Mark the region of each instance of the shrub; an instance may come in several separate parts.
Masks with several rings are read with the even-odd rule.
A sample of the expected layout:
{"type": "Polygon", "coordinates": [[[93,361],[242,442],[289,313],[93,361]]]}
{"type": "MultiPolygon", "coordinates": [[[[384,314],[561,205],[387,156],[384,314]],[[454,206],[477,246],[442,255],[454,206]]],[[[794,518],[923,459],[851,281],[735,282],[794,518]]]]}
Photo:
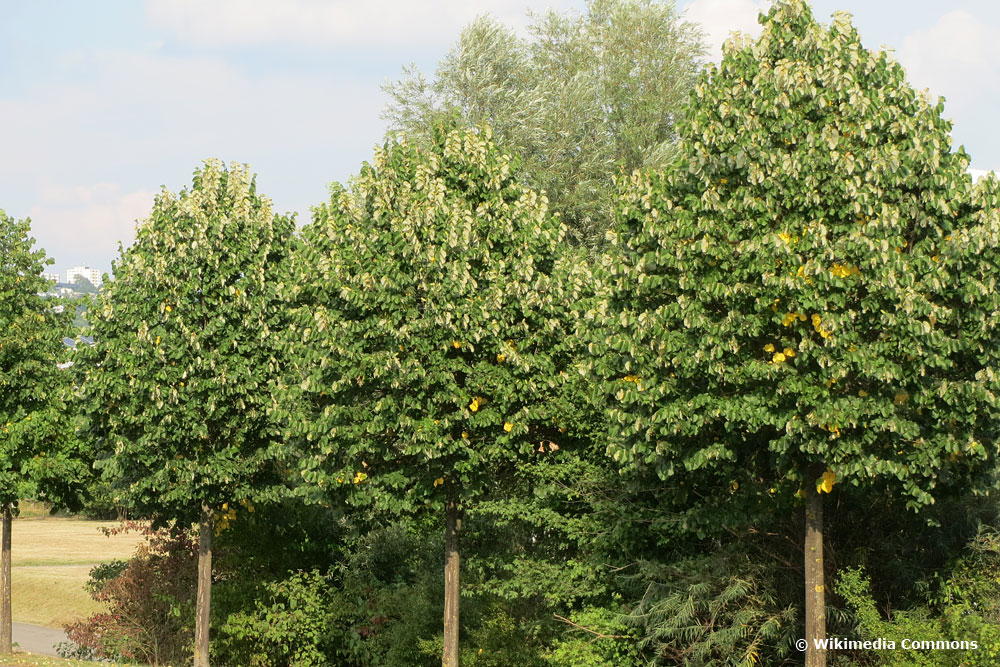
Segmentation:
{"type": "Polygon", "coordinates": [[[635,630],[624,625],[620,613],[612,609],[596,607],[588,607],[582,611],[571,615],[568,620],[577,631],[575,635],[556,640],[554,644],[554,649],[548,657],[548,663],[557,667],[630,667],[646,664],[640,658],[635,630]]]}
{"type": "Polygon", "coordinates": [[[623,618],[626,624],[635,627],[640,637],[637,645],[647,657],[649,665],[738,666],[761,664],[780,664],[787,655],[797,632],[797,611],[794,606],[783,606],[778,593],[776,565],[762,565],[735,549],[718,549],[706,555],[683,558],[667,564],[647,563],[640,577],[648,582],[646,593],[633,611],[623,618]]]}
{"type": "Polygon", "coordinates": [[[93,599],[104,604],[109,611],[96,614],[83,621],[65,626],[67,636],[77,647],[63,646],[60,652],[67,657],[138,661],[153,665],[183,662],[190,653],[192,611],[196,584],[194,563],[197,557],[197,545],[189,533],[173,534],[165,529],[153,530],[147,525],[128,521],[120,528],[112,530],[108,534],[139,530],[147,537],[146,543],[140,546],[131,559],[96,566],[92,571],[87,587],[93,599]]]}
{"type": "Polygon", "coordinates": [[[937,582],[937,592],[928,596],[926,604],[896,611],[884,618],[870,593],[870,583],[863,568],[847,569],[840,574],[836,589],[854,615],[858,640],[882,638],[895,642],[896,650],[872,651],[856,657],[856,662],[885,665],[891,667],[984,667],[1000,663],[1000,591],[997,586],[1000,581],[1000,532],[983,529],[970,544],[965,554],[954,564],[948,577],[937,582]],[[903,640],[911,642],[930,642],[977,641],[977,650],[921,650],[904,648],[903,640]]]}
{"type": "MultiPolygon", "coordinates": [[[[225,657],[248,667],[267,667],[293,664],[299,667],[317,667],[330,664],[334,657],[337,664],[357,664],[367,653],[362,639],[370,632],[367,627],[355,628],[352,605],[337,604],[343,600],[330,585],[329,578],[316,570],[306,572],[297,572],[282,581],[265,583],[264,588],[266,598],[256,601],[254,610],[230,615],[220,629],[225,657]]],[[[375,626],[380,625],[381,618],[370,619],[375,626]]]]}

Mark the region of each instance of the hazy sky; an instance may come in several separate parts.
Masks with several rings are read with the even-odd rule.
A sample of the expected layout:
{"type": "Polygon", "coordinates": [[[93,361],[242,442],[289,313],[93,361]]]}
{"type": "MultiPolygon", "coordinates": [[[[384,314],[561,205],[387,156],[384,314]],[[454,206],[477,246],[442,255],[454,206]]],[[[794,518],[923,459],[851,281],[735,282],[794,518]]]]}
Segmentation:
{"type": "MultiPolygon", "coordinates": [[[[192,172],[206,156],[252,164],[260,190],[272,198],[278,211],[298,211],[300,223],[309,217],[309,207],[326,199],[328,183],[347,180],[370,155],[385,131],[379,115],[386,101],[379,85],[399,76],[402,65],[413,62],[430,75],[462,28],[478,14],[490,13],[511,24],[525,25],[527,10],[584,8],[583,0],[496,0],[423,2],[419,0],[121,0],[0,0],[0,207],[15,218],[31,217],[35,237],[54,259],[59,273],[80,263],[108,271],[120,242],[131,243],[136,219],[145,217],[161,184],[174,192],[189,184],[192,172]]],[[[954,120],[954,138],[972,154],[974,168],[1000,168],[1000,137],[994,118],[1000,95],[1000,3],[990,0],[815,0],[814,13],[825,22],[837,8],[851,12],[867,46],[892,48],[916,86],[946,97],[945,114],[954,120]]],[[[765,0],[686,0],[678,3],[689,19],[701,23],[714,50],[731,29],[756,31],[756,12],[768,4],[765,0]]]]}

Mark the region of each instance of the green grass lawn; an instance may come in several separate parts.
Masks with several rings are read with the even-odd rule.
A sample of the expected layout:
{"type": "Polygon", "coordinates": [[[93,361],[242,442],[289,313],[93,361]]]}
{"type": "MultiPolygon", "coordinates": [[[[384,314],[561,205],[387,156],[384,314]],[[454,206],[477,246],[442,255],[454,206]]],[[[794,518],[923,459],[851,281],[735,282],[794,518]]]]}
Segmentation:
{"type": "Polygon", "coordinates": [[[12,610],[14,622],[27,623],[58,628],[101,610],[83,588],[93,566],[110,560],[129,558],[143,538],[135,534],[107,537],[99,529],[116,527],[118,523],[93,521],[69,517],[50,517],[43,511],[22,512],[12,526],[12,610]]]}

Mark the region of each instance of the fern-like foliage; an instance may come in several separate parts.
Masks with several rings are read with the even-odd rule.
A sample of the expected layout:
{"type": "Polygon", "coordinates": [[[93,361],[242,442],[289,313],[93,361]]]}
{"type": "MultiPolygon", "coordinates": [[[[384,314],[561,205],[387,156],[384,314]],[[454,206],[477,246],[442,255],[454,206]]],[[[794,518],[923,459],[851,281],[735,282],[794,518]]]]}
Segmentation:
{"type": "Polygon", "coordinates": [[[692,667],[751,667],[755,665],[779,665],[787,657],[795,637],[797,609],[793,606],[782,607],[775,592],[773,570],[753,562],[749,558],[718,550],[710,555],[691,557],[665,565],[646,564],[642,575],[648,582],[645,593],[636,608],[624,618],[626,624],[640,629],[642,637],[638,645],[649,658],[649,665],[688,665],[692,667]]]}

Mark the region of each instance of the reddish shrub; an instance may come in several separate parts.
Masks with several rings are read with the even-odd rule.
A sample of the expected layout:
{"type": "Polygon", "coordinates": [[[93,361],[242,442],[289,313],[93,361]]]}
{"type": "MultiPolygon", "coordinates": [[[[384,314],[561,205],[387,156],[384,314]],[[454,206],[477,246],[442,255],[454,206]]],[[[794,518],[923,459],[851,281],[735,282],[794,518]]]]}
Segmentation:
{"type": "Polygon", "coordinates": [[[96,614],[83,621],[66,626],[68,637],[77,646],[64,652],[73,657],[136,661],[153,665],[183,662],[189,654],[192,634],[190,624],[196,589],[197,543],[190,533],[173,534],[166,529],[152,530],[148,524],[128,521],[108,535],[138,530],[147,537],[146,541],[128,561],[117,561],[93,568],[87,587],[92,597],[107,606],[107,612],[96,614]]]}

